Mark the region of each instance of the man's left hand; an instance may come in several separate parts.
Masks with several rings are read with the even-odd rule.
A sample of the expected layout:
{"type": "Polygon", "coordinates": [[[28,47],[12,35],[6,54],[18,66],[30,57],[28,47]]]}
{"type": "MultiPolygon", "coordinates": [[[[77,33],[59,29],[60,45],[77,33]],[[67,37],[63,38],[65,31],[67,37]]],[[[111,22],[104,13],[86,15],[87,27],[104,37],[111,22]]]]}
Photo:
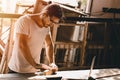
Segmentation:
{"type": "Polygon", "coordinates": [[[58,66],[54,63],[52,63],[48,66],[50,66],[54,74],[57,70],[58,72],[58,66]]]}

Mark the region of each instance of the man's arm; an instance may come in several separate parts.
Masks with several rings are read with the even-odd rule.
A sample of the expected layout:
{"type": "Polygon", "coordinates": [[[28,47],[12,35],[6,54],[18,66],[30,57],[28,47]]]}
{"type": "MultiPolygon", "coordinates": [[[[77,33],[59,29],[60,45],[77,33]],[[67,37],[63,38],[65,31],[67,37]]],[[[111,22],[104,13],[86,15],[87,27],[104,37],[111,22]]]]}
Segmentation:
{"type": "Polygon", "coordinates": [[[19,46],[20,47],[23,54],[23,55],[28,62],[33,66],[35,67],[36,64],[32,56],[31,57],[31,53],[27,43],[28,37],[27,35],[17,33],[17,35],[19,46]]]}
{"type": "Polygon", "coordinates": [[[17,36],[19,43],[19,45],[22,51],[23,55],[25,58],[33,67],[41,69],[50,69],[50,67],[44,64],[36,64],[36,63],[33,58],[31,54],[30,50],[27,43],[28,37],[29,36],[22,34],[18,34],[17,32],[17,36]]]}
{"type": "Polygon", "coordinates": [[[45,45],[46,53],[48,60],[50,64],[52,63],[56,63],[55,62],[54,59],[55,61],[54,56],[54,49],[52,40],[50,36],[51,35],[47,35],[45,41],[45,45]]]}
{"type": "Polygon", "coordinates": [[[57,65],[55,63],[55,59],[54,50],[54,46],[50,35],[47,35],[46,37],[45,44],[46,50],[46,54],[50,64],[49,65],[52,69],[53,73],[57,71],[58,69],[57,65]]]}

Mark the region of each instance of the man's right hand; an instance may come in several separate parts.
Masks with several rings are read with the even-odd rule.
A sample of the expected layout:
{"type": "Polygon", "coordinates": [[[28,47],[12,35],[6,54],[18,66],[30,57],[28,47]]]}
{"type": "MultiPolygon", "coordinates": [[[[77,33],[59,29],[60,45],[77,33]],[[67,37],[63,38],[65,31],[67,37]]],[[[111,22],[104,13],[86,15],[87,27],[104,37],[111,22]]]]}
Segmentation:
{"type": "Polygon", "coordinates": [[[45,64],[36,64],[35,68],[37,69],[50,70],[51,68],[51,67],[45,64]]]}
{"type": "Polygon", "coordinates": [[[45,74],[52,74],[56,72],[56,68],[54,68],[51,66],[49,66],[45,64],[38,64],[37,63],[36,68],[39,69],[45,70],[45,74]]]}

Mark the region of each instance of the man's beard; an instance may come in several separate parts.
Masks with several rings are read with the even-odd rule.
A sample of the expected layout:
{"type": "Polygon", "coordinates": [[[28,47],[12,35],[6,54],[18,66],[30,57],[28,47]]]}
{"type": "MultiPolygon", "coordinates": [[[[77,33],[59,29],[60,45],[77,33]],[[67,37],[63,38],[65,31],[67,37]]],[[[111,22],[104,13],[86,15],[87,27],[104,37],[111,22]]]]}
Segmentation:
{"type": "Polygon", "coordinates": [[[50,24],[46,24],[43,18],[42,21],[43,27],[45,27],[46,28],[50,26],[50,24]]]}

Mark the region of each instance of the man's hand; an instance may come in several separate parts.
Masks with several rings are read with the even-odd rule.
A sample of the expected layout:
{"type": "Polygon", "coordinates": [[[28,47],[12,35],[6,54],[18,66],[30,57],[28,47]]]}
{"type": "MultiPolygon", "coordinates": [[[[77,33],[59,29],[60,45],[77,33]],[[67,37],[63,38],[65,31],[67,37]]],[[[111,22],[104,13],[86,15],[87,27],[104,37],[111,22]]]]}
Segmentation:
{"type": "MultiPolygon", "coordinates": [[[[49,70],[50,73],[56,73],[54,72],[58,71],[58,68],[56,64],[55,63],[51,63],[49,66],[45,64],[36,64],[36,68],[38,69],[47,70],[49,70]],[[52,72],[50,72],[50,71],[51,71],[52,72]]],[[[46,71],[46,72],[47,72],[48,71],[46,71]]]]}
{"type": "Polygon", "coordinates": [[[53,72],[54,73],[59,70],[58,69],[58,68],[56,64],[55,63],[51,63],[49,66],[51,67],[51,69],[53,72]]]}
{"type": "Polygon", "coordinates": [[[34,68],[38,69],[49,70],[51,69],[51,67],[45,64],[36,64],[36,67],[34,68]]]}

